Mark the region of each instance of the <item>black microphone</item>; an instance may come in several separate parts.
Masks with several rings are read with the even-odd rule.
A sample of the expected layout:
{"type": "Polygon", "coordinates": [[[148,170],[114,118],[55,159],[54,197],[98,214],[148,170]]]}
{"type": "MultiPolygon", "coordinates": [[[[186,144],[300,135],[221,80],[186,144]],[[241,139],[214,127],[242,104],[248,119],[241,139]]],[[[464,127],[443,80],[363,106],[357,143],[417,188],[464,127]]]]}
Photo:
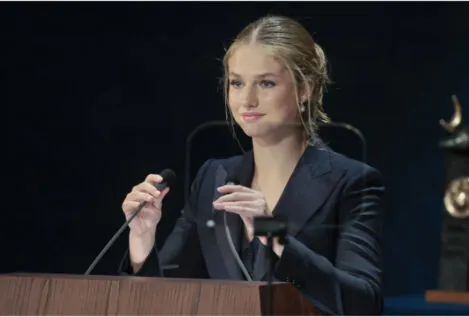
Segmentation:
{"type": "MultiPolygon", "coordinates": [[[[109,241],[88,268],[84,274],[89,275],[90,273],[101,259],[108,250],[114,243],[121,234],[127,227],[130,222],[134,219],[147,203],[146,201],[143,201],[136,210],[131,216],[120,228],[109,241]]],[[[163,178],[162,182],[155,184],[156,189],[160,191],[164,190],[166,187],[170,187],[175,182],[176,178],[176,174],[170,169],[164,169],[159,175],[163,178]]]]}

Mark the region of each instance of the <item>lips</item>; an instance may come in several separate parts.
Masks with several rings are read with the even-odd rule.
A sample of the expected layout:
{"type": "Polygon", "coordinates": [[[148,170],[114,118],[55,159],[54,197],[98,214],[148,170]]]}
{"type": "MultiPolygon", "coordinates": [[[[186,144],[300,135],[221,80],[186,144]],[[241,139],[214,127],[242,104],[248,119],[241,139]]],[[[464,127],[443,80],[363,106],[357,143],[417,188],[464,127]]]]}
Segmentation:
{"type": "Polygon", "coordinates": [[[260,119],[265,114],[255,113],[244,113],[241,115],[244,120],[244,121],[249,122],[256,121],[260,119]]]}

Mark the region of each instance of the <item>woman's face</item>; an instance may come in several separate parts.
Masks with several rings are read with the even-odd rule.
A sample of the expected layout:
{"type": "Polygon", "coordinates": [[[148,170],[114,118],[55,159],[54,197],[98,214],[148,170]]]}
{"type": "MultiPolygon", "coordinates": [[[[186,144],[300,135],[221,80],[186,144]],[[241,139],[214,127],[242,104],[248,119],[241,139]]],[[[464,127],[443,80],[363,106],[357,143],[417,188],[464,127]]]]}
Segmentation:
{"type": "Polygon", "coordinates": [[[229,79],[228,103],[235,120],[247,135],[253,138],[268,138],[290,132],[294,129],[298,130],[299,115],[294,83],[290,73],[283,63],[269,54],[263,46],[258,44],[244,44],[236,48],[228,61],[229,79]]]}

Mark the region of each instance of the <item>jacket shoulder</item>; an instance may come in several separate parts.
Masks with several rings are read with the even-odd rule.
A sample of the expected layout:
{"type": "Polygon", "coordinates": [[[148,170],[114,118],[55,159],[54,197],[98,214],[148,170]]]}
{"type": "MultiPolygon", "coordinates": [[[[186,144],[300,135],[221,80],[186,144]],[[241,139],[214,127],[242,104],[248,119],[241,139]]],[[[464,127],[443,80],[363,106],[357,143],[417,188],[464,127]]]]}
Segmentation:
{"type": "Polygon", "coordinates": [[[382,175],[378,169],[364,162],[351,158],[339,153],[332,150],[326,150],[330,158],[331,165],[332,169],[337,169],[344,170],[347,178],[360,178],[366,176],[372,176],[381,179],[382,175]]]}

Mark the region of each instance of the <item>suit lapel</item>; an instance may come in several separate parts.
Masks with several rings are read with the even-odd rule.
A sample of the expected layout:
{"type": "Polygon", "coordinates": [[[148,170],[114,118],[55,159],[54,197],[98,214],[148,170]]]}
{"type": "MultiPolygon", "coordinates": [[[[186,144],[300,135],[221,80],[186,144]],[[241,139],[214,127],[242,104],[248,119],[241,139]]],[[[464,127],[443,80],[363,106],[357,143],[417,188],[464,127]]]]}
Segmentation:
{"type": "Polygon", "coordinates": [[[268,271],[268,262],[266,258],[267,254],[267,247],[263,245],[261,242],[257,252],[255,256],[255,260],[253,270],[253,280],[258,281],[260,281],[264,279],[264,277],[268,271]]]}
{"type": "MultiPolygon", "coordinates": [[[[226,270],[224,276],[229,276],[229,278],[237,280],[243,279],[242,273],[239,268],[233,254],[227,237],[226,228],[227,227],[229,229],[231,238],[233,242],[236,252],[239,252],[240,244],[239,246],[242,221],[238,215],[222,211],[217,210],[212,206],[212,211],[214,216],[215,226],[215,233],[219,250],[221,254],[222,261],[226,270]],[[225,226],[225,214],[226,216],[226,227],[225,226]]],[[[225,184],[227,176],[227,170],[221,165],[219,165],[216,174],[215,186],[213,196],[213,201],[222,195],[217,190],[218,187],[225,184]]],[[[216,266],[220,267],[218,260],[216,266]]]]}
{"type": "MultiPolygon", "coordinates": [[[[283,219],[288,222],[288,234],[295,236],[300,232],[307,222],[320,208],[325,202],[343,174],[342,170],[332,170],[330,154],[328,149],[322,149],[315,147],[308,147],[304,154],[298,163],[282,194],[273,211],[276,218],[283,219]]],[[[268,262],[266,259],[267,248],[264,246],[259,249],[254,266],[254,275],[257,280],[265,280],[268,269],[268,262]]]]}
{"type": "MultiPolygon", "coordinates": [[[[219,250],[222,258],[223,266],[225,269],[222,276],[228,276],[232,279],[243,280],[244,277],[231,250],[225,227],[225,216],[226,218],[226,227],[228,227],[233,244],[237,253],[239,254],[243,222],[241,218],[236,214],[217,210],[212,206],[212,211],[215,224],[215,233],[219,250]]],[[[242,156],[235,159],[226,166],[219,165],[216,172],[215,181],[215,186],[213,194],[213,201],[222,195],[217,190],[218,187],[224,185],[229,181],[237,183],[241,185],[249,187],[252,179],[253,169],[253,155],[252,151],[248,151],[242,156]]]]}
{"type": "Polygon", "coordinates": [[[281,196],[274,210],[275,216],[288,221],[288,233],[293,236],[296,236],[311,217],[317,212],[327,199],[338,181],[342,176],[344,171],[332,169],[331,163],[330,150],[309,146],[305,152],[294,171],[281,196]]]}
{"type": "MultiPolygon", "coordinates": [[[[275,216],[280,219],[285,219],[288,223],[288,233],[295,237],[311,217],[317,212],[327,199],[338,181],[342,176],[344,171],[332,169],[329,150],[310,146],[306,150],[294,170],[282,194],[273,211],[275,216]]],[[[240,236],[243,223],[238,215],[214,209],[212,205],[212,210],[215,222],[215,233],[224,269],[220,276],[228,276],[232,279],[245,279],[238,266],[230,247],[225,230],[224,217],[226,213],[226,221],[237,253],[240,248],[240,236]]],[[[219,165],[217,169],[213,199],[214,200],[221,196],[216,187],[224,185],[227,181],[228,174],[227,169],[236,169],[237,183],[250,187],[252,179],[254,166],[252,150],[228,166],[219,165]]],[[[266,247],[262,246],[258,249],[254,266],[254,280],[263,280],[267,271],[266,247]]],[[[217,262],[217,270],[221,269],[217,262]]]]}

